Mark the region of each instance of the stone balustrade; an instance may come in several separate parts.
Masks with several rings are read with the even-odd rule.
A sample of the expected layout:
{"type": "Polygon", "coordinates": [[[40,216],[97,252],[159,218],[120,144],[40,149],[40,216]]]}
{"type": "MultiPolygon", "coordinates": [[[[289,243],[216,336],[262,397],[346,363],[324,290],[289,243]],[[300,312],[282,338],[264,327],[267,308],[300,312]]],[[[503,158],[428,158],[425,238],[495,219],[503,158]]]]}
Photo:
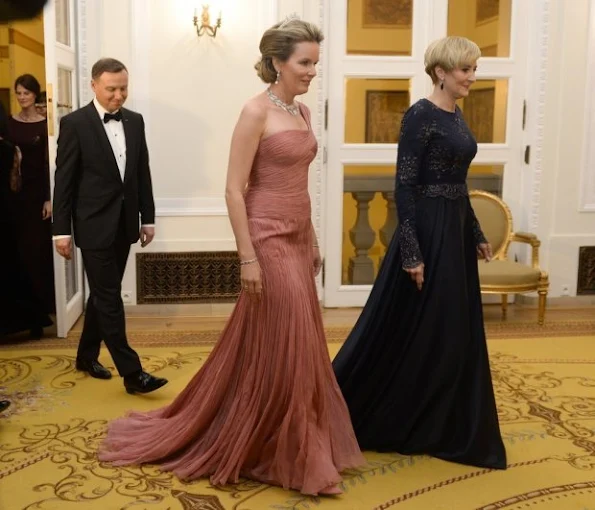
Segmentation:
{"type": "MultiPolygon", "coordinates": [[[[357,210],[355,223],[349,231],[349,238],[355,250],[355,255],[350,257],[348,267],[348,284],[355,285],[365,285],[372,284],[375,278],[374,261],[369,257],[369,252],[376,242],[377,234],[385,252],[397,227],[397,216],[394,192],[394,176],[378,174],[365,174],[367,175],[346,176],[344,183],[344,192],[350,194],[355,201],[357,210]],[[386,215],[384,224],[377,233],[371,226],[369,215],[370,204],[379,192],[386,202],[386,215]]],[[[468,185],[470,189],[482,189],[501,196],[501,177],[489,173],[488,175],[473,175],[468,178],[468,185]]]]}

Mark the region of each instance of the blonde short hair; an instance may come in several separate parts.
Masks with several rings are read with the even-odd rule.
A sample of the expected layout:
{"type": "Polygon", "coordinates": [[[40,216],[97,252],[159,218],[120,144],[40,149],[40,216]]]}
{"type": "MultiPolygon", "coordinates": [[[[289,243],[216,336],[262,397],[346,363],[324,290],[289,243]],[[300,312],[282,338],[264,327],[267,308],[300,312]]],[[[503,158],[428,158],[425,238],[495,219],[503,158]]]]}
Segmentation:
{"type": "Polygon", "coordinates": [[[261,53],[261,57],[255,65],[258,76],[266,83],[274,83],[277,77],[277,73],[273,64],[273,57],[277,58],[280,62],[285,62],[290,58],[294,51],[296,45],[303,42],[311,42],[320,44],[324,38],[321,30],[314,24],[298,19],[290,19],[278,23],[266,30],[262,37],[259,47],[261,53]]]}
{"type": "Polygon", "coordinates": [[[426,50],[424,57],[425,71],[431,78],[435,85],[439,80],[435,70],[438,65],[447,72],[475,63],[481,55],[481,51],[476,43],[464,37],[452,36],[448,36],[431,43],[426,50]]]}

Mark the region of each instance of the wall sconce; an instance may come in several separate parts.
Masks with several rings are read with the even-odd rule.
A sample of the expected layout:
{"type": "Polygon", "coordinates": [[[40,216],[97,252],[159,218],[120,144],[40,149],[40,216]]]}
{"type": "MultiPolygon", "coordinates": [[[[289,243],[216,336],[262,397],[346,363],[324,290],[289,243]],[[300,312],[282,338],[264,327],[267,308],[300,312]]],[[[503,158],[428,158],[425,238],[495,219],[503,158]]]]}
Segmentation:
{"type": "Polygon", "coordinates": [[[209,9],[209,5],[202,5],[202,13],[199,20],[197,14],[197,10],[195,9],[193,20],[193,23],[196,28],[197,35],[202,36],[206,32],[210,36],[215,37],[218,29],[221,25],[221,12],[215,24],[211,26],[209,9]]]}

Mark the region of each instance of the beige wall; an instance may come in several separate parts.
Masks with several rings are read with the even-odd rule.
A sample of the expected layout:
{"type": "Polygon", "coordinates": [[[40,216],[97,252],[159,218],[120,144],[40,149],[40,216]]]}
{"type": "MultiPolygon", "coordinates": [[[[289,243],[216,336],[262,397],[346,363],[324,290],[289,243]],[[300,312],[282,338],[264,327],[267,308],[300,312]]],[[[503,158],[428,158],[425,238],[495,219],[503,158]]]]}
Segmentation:
{"type": "Polygon", "coordinates": [[[594,2],[587,0],[551,0],[546,96],[546,109],[543,148],[543,172],[541,185],[538,232],[544,241],[542,259],[550,274],[552,296],[560,296],[563,285],[569,285],[571,295],[575,294],[577,279],[579,246],[595,246],[595,212],[579,212],[580,178],[586,144],[593,144],[593,140],[585,140],[585,96],[593,94],[593,83],[588,88],[586,83],[587,67],[589,4],[594,2]]]}

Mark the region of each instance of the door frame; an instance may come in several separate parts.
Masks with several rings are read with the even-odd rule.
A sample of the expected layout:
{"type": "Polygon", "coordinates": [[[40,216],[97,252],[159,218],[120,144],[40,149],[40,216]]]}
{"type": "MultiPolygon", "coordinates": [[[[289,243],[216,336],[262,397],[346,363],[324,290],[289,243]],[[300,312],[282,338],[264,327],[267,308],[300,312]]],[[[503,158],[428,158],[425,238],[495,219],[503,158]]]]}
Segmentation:
{"type": "MultiPolygon", "coordinates": [[[[71,101],[74,109],[79,106],[78,58],[77,49],[80,43],[80,36],[77,0],[68,0],[69,12],[69,34],[70,46],[57,42],[56,15],[56,0],[49,0],[43,9],[46,80],[46,86],[48,105],[48,141],[50,172],[50,186],[53,200],[56,147],[59,129],[58,112],[60,95],[59,91],[58,66],[72,72],[70,85],[72,93],[71,101]]],[[[72,260],[68,262],[53,249],[54,273],[54,281],[56,301],[56,325],[58,337],[66,337],[69,331],[83,313],[85,300],[84,270],[80,250],[74,246],[72,260]],[[74,291],[69,298],[69,277],[74,279],[70,286],[74,285],[74,291]]]]}

